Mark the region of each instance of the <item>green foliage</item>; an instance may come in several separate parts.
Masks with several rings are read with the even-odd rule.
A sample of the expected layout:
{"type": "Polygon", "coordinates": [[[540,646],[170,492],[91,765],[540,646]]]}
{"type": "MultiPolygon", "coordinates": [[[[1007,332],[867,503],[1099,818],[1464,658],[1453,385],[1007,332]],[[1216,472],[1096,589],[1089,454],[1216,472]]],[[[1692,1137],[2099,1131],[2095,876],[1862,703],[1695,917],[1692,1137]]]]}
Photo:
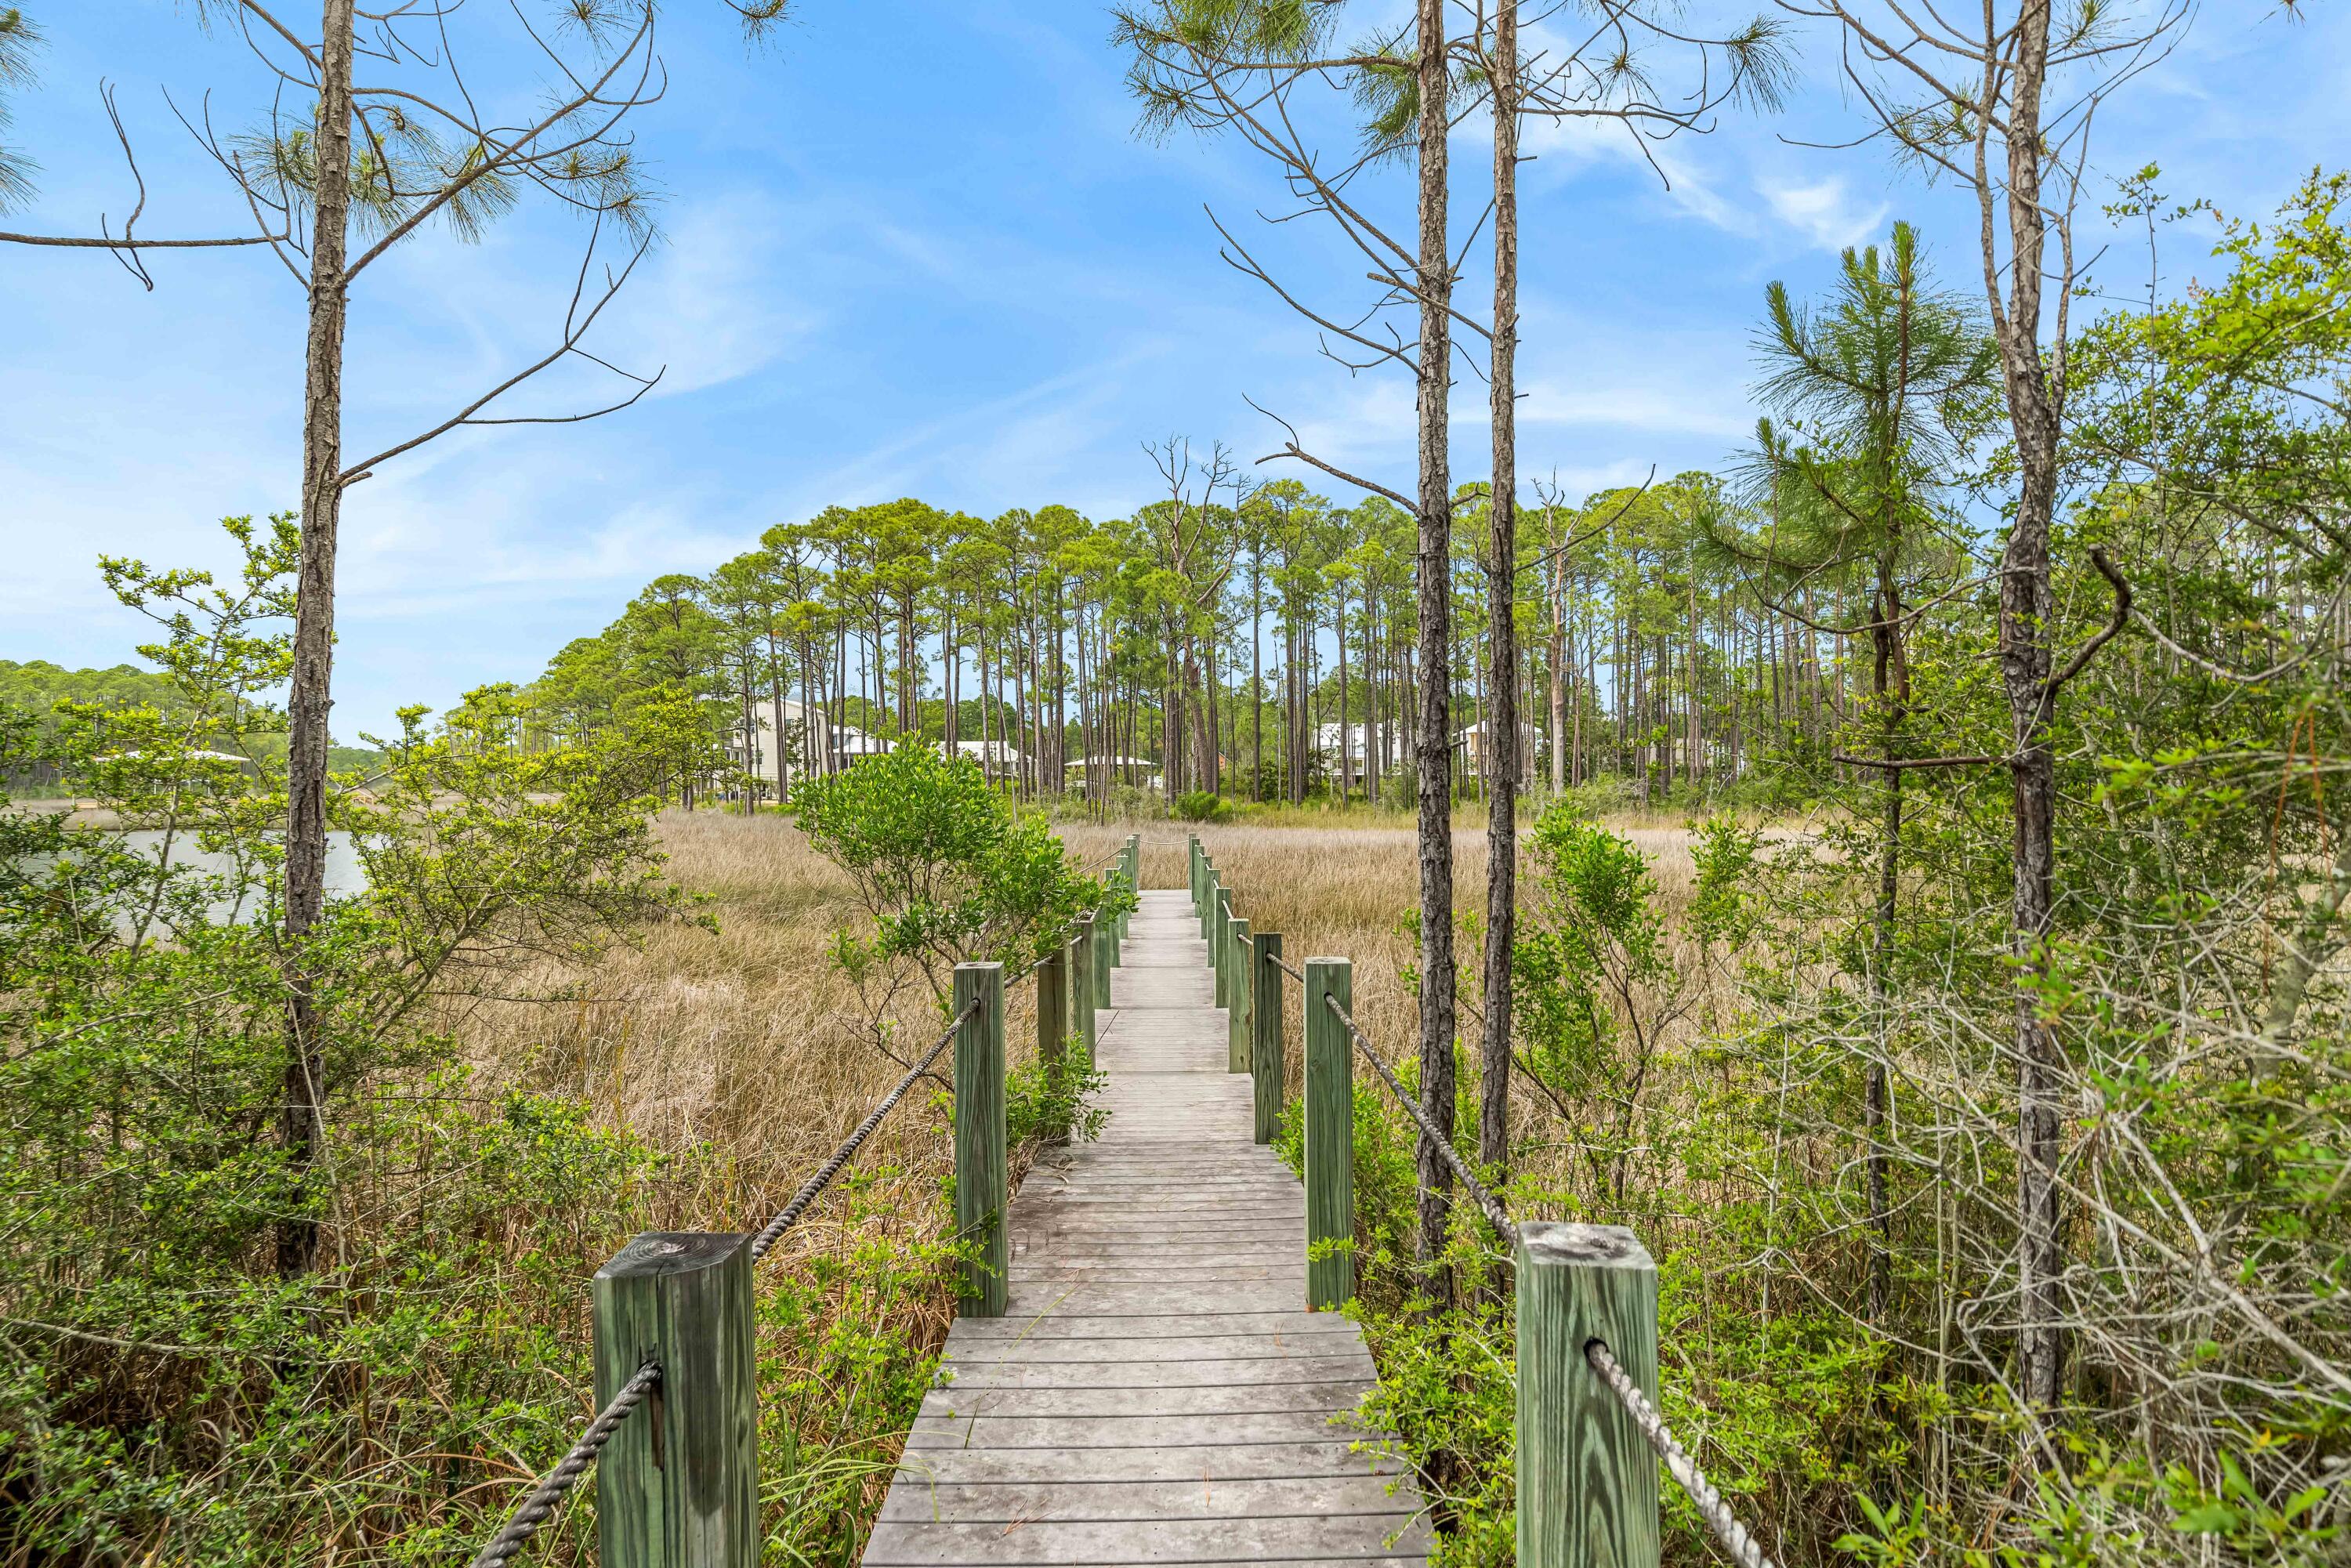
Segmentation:
{"type": "Polygon", "coordinates": [[[835,949],[850,969],[904,962],[921,966],[936,989],[953,964],[986,957],[1017,964],[1065,943],[1084,911],[1107,907],[1114,896],[1071,864],[1042,815],[1018,813],[969,758],[946,759],[925,747],[905,747],[833,774],[806,777],[793,792],[790,810],[814,846],[849,873],[873,924],[870,937],[842,933],[835,949]]]}
{"type": "Polygon", "coordinates": [[[911,1425],[936,1369],[936,1353],[910,1340],[904,1325],[948,1291],[959,1267],[959,1249],[949,1240],[910,1240],[875,1231],[890,1216],[872,1188],[895,1173],[886,1168],[844,1172],[827,1199],[843,1206],[844,1234],[856,1239],[845,1250],[820,1250],[791,1270],[765,1271],[756,1298],[760,1327],[760,1481],[772,1560],[804,1565],[841,1563],[855,1559],[873,1490],[893,1470],[896,1437],[911,1425]]]}
{"type": "Polygon", "coordinates": [[[1537,863],[1541,901],[1576,959],[1589,965],[1604,953],[1614,953],[1628,971],[1646,978],[1663,966],[1663,926],[1653,906],[1655,879],[1646,857],[1626,838],[1582,818],[1573,809],[1555,807],[1544,812],[1529,836],[1529,850],[1537,863]]]}
{"type": "Polygon", "coordinates": [[[1198,790],[1178,793],[1174,805],[1175,814],[1178,820],[1192,822],[1221,823],[1230,821],[1234,815],[1232,805],[1214,791],[1198,790]]]}
{"type": "Polygon", "coordinates": [[[1754,884],[1763,842],[1762,829],[1743,824],[1735,816],[1724,812],[1691,826],[1694,885],[1688,914],[1689,928],[1701,943],[1714,943],[1736,949],[1752,934],[1762,915],[1753,902],[1754,884]]]}
{"type": "Polygon", "coordinates": [[[1096,1066],[1082,1040],[1072,1035],[1058,1065],[1040,1058],[1017,1064],[1007,1072],[1007,1136],[1013,1148],[1030,1143],[1087,1142],[1098,1136],[1110,1113],[1092,1103],[1106,1083],[1106,1077],[1096,1066]]]}
{"type": "Polygon", "coordinates": [[[286,671],[291,527],[230,522],[246,561],[236,581],[106,562],[118,598],[158,623],[162,637],[141,652],[166,674],[172,700],[128,706],[68,703],[50,724],[0,707],[0,763],[40,758],[131,826],[91,830],[0,809],[0,1228],[11,1238],[11,1266],[0,1279],[0,1339],[10,1350],[0,1431],[0,1553],[32,1560],[276,1563],[319,1550],[363,1517],[442,1521],[386,1537],[390,1561],[444,1555],[478,1531],[517,1453],[550,1454],[568,1442],[587,1364],[576,1313],[579,1281],[630,1231],[643,1227],[650,1155],[566,1099],[482,1090],[423,1009],[496,994],[546,955],[590,956],[630,923],[679,913],[626,768],[597,754],[517,750],[510,693],[480,692],[434,735],[411,717],[397,765],[373,801],[337,799],[371,883],[334,901],[304,951],[316,990],[329,1142],[317,1164],[298,1167],[277,1132],[286,1067],[284,950],[274,917],[284,803],[272,780],[206,754],[245,723],[286,671]],[[274,1265],[276,1228],[305,1208],[326,1221],[332,1249],[318,1272],[281,1280],[274,1265]]]}

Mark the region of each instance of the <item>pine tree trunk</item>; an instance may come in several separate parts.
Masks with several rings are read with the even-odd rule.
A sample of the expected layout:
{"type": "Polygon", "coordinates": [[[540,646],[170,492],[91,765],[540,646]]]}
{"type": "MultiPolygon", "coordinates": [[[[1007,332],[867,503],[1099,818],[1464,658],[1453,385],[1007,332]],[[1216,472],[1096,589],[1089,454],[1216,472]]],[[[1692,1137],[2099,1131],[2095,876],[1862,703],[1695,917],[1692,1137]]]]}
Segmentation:
{"type": "Polygon", "coordinates": [[[1249,797],[1255,802],[1261,798],[1263,751],[1262,722],[1264,701],[1262,677],[1261,618],[1261,568],[1258,553],[1253,550],[1251,573],[1252,692],[1252,767],[1249,797]]]}
{"type": "Polygon", "coordinates": [[[1484,972],[1485,1018],[1481,1051],[1480,1163],[1498,1179],[1505,1179],[1508,1161],[1515,894],[1520,659],[1516,635],[1515,371],[1518,223],[1515,185],[1517,153],[1517,0],[1497,0],[1491,82],[1494,103],[1494,292],[1490,383],[1492,457],[1490,532],[1487,553],[1488,610],[1491,623],[1494,704],[1489,740],[1494,746],[1488,829],[1489,886],[1484,972]]]}
{"type": "Polygon", "coordinates": [[[319,56],[303,438],[301,543],[292,668],[289,687],[285,930],[289,961],[284,1082],[278,1133],[295,1177],[298,1208],[277,1228],[276,1261],[282,1276],[306,1274],[317,1264],[321,1235],[308,1176],[324,1136],[324,1046],[319,1038],[314,975],[305,948],[324,915],[328,848],[327,788],[329,760],[335,579],[340,499],[342,380],[348,298],[346,278],[355,0],[325,0],[319,56]]]}
{"type": "Polygon", "coordinates": [[[2049,539],[2056,495],[2059,417],[2039,343],[2045,234],[2041,192],[2040,104],[2049,49],[2050,0],[2027,0],[2018,16],[2006,134],[2009,300],[2000,349],[2022,482],[2017,508],[2001,562],[1999,652],[2013,729],[2012,954],[2018,964],[2012,1031],[2019,1075],[2019,1366],[2021,1391],[2029,1406],[2052,1409],[2062,1396],[2064,1352],[2060,1115],[2065,1061],[2053,1030],[2043,1021],[2038,990],[2045,970],[2040,949],[2051,932],[2054,876],[2054,752],[2049,730],[2053,712],[2051,626],[2054,612],[2049,539]]]}
{"type": "MultiPolygon", "coordinates": [[[[1423,1109],[1435,1125],[1450,1133],[1455,1122],[1456,975],[1453,945],[1453,861],[1451,837],[1451,665],[1449,413],[1451,262],[1447,247],[1448,90],[1444,0],[1416,0],[1419,103],[1417,289],[1421,299],[1417,344],[1418,590],[1421,693],[1417,738],[1421,967],[1419,1050],[1423,1109]]],[[[1417,1150],[1420,1195],[1417,1249],[1428,1299],[1440,1311],[1450,1301],[1450,1280],[1440,1260],[1447,1240],[1451,1174],[1433,1142],[1424,1136],[1417,1150]]]]}

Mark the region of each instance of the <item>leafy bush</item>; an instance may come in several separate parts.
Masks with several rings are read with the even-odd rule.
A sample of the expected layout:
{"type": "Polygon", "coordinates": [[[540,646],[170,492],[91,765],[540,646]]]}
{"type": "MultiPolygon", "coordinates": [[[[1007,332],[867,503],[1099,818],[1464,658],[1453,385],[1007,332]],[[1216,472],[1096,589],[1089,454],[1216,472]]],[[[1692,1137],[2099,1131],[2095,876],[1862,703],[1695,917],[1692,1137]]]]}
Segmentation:
{"type": "Polygon", "coordinates": [[[579,1103],[479,1085],[426,1009],[502,995],[543,955],[590,956],[632,921],[684,912],[684,900],[662,876],[643,798],[624,758],[569,747],[523,754],[509,693],[478,692],[430,736],[413,712],[399,758],[371,803],[339,793],[332,806],[371,877],[368,888],[336,898],[300,954],[315,987],[325,1140],[308,1149],[283,1135],[287,948],[276,923],[284,793],[242,764],[208,754],[235,747],[286,668],[294,526],[230,521],[246,560],[235,580],[107,561],[109,586],[163,632],[143,653],[172,685],[174,701],[152,706],[58,703],[46,720],[0,706],[0,773],[38,763],[114,808],[123,828],[73,829],[51,814],[0,817],[0,1213],[10,1260],[0,1281],[0,1557],[10,1561],[275,1563],[335,1555],[364,1532],[392,1554],[444,1554],[479,1531],[519,1453],[558,1451],[576,1421],[588,1356],[577,1323],[580,1279],[646,1221],[651,1155],[631,1138],[593,1126],[579,1103]],[[329,1244],[312,1272],[280,1274],[277,1232],[296,1218],[319,1221],[329,1244]]]}
{"type": "Polygon", "coordinates": [[[1196,790],[1180,793],[1174,802],[1175,814],[1179,820],[1194,822],[1222,823],[1232,820],[1234,813],[1232,806],[1214,791],[1196,790]]]}
{"type": "Polygon", "coordinates": [[[1008,1142],[1015,1148],[1030,1142],[1045,1143],[1084,1142],[1095,1138],[1107,1120],[1108,1112],[1091,1103],[1107,1082],[1081,1038],[1072,1037],[1059,1065],[1039,1058],[1012,1068],[1006,1076],[1008,1142]]]}
{"type": "Polygon", "coordinates": [[[1416,768],[1406,761],[1382,775],[1380,785],[1380,802],[1384,809],[1399,812],[1411,812],[1417,810],[1418,784],[1416,768]]]}
{"type": "Polygon", "coordinates": [[[831,774],[805,778],[793,790],[790,809],[813,845],[849,874],[873,925],[871,936],[841,933],[835,953],[852,974],[911,964],[940,992],[953,965],[984,957],[1016,963],[1065,943],[1082,912],[1107,907],[1112,894],[1073,865],[1043,815],[1019,813],[969,758],[945,758],[925,747],[904,747],[831,774]]]}

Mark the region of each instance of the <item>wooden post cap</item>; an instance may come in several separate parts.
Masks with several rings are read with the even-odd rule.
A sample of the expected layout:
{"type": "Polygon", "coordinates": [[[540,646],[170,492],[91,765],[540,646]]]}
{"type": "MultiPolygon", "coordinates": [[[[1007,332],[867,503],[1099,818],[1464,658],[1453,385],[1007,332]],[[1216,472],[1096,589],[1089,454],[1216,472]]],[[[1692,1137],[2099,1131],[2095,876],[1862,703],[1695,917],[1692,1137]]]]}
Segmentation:
{"type": "Polygon", "coordinates": [[[1586,1358],[1586,1346],[1598,1339],[1653,1402],[1656,1396],[1656,1274],[1652,1258],[1635,1233],[1622,1227],[1558,1222],[1522,1222],[1517,1251],[1518,1482],[1517,1560],[1522,1568],[1656,1568],[1661,1557],[1658,1463],[1636,1425],[1586,1358]]]}

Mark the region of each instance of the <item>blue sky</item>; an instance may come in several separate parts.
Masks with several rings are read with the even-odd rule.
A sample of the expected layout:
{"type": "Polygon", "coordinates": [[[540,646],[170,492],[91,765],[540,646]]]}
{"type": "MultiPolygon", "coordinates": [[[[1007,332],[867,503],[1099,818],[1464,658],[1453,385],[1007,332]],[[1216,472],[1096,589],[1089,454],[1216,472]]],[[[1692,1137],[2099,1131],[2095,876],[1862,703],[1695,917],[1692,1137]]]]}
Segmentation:
{"type": "MultiPolygon", "coordinates": [[[[386,731],[393,707],[536,673],[552,649],[601,626],[653,574],[707,570],[774,522],[906,493],[975,513],[1059,502],[1106,517],[1150,498],[1157,480],[1140,444],[1176,433],[1259,456],[1280,442],[1245,396],[1285,414],[1330,458],[1410,489],[1410,387],[1394,371],[1353,376],[1317,355],[1311,329],[1217,258],[1210,206],[1306,292],[1336,308],[1362,298],[1361,268],[1304,224],[1266,231],[1253,214],[1280,202],[1269,169],[1238,144],[1138,141],[1103,11],[1095,4],[808,0],[774,44],[747,51],[716,0],[671,0],[661,47],[673,90],[637,127],[662,189],[666,237],[590,342],[609,359],[669,370],[655,396],[590,425],[465,433],[389,465],[346,502],[340,611],[337,735],[386,731]]],[[[1841,246],[1879,236],[1897,215],[1918,222],[1948,282],[1971,288],[1971,213],[1868,150],[1829,152],[1792,144],[1851,136],[1862,124],[1834,80],[1834,41],[1799,30],[1800,90],[1777,119],[1736,116],[1667,150],[1670,189],[1615,140],[1534,130],[1525,183],[1521,471],[1584,490],[1726,460],[1750,429],[1749,338],[1767,280],[1818,290],[1841,246]]],[[[216,517],[295,504],[303,300],[287,274],[257,251],[162,256],[147,294],[101,254],[0,247],[0,656],[106,665],[126,658],[141,628],[97,583],[99,554],[225,565],[216,517]]],[[[267,89],[234,35],[207,34],[165,0],[55,0],[32,8],[50,36],[39,89],[18,99],[15,136],[44,166],[39,204],[8,227],[76,233],[128,206],[128,183],[95,95],[101,76],[115,82],[152,193],[142,234],[225,233],[234,196],[172,119],[161,89],[231,128],[253,120],[267,89]]],[[[2267,210],[2314,164],[2351,162],[2351,16],[2322,5],[2299,23],[2260,3],[2203,11],[2175,51],[2101,113],[2094,164],[2109,175],[2159,162],[2167,190],[2244,214],[2267,210]]],[[[352,308],[347,447],[355,455],[405,436],[544,350],[583,233],[568,216],[528,209],[476,248],[430,236],[364,280],[352,308]]],[[[528,88],[535,71],[487,1],[471,9],[473,80],[528,88]]],[[[1456,477],[1483,471],[1482,387],[1458,389],[1456,477]]],[[[1481,206],[1486,152],[1473,131],[1457,152],[1458,223],[1481,206]]],[[[2176,230],[2164,260],[2167,287],[2193,276],[2207,236],[2176,230]]],[[[2143,289],[2147,260],[2125,235],[2099,276],[2143,289]]],[[[572,383],[525,399],[547,409],[590,390],[572,383]]],[[[1374,201],[1403,218],[1401,178],[1374,201]]]]}

